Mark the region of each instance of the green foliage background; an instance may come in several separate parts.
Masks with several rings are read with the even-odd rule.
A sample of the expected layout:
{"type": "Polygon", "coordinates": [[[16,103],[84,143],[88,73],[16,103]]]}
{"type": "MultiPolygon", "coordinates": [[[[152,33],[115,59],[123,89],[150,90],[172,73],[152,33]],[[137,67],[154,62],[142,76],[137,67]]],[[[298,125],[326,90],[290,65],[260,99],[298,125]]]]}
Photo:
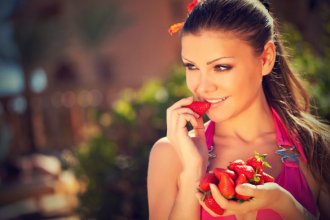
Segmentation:
{"type": "Polygon", "coordinates": [[[89,141],[78,148],[77,155],[79,165],[76,169],[76,173],[80,179],[86,182],[87,186],[87,191],[80,195],[80,207],[78,211],[83,218],[102,219],[148,219],[146,186],[147,166],[149,153],[150,149],[157,138],[165,135],[165,109],[177,100],[190,94],[186,88],[184,74],[181,68],[176,67],[167,81],[163,82],[156,80],[150,80],[139,91],[127,90],[123,91],[121,98],[115,102],[112,109],[108,112],[98,112],[94,109],[91,115],[96,124],[106,113],[111,119],[111,123],[107,126],[99,126],[101,132],[89,141]]]}
{"type": "MultiPolygon", "coordinates": [[[[112,219],[116,220],[129,219],[148,219],[146,183],[148,157],[150,149],[155,141],[166,134],[165,114],[166,108],[179,99],[190,95],[186,87],[184,69],[177,66],[170,71],[168,79],[164,81],[150,80],[138,91],[125,90],[109,112],[92,111],[91,117],[98,126],[100,130],[99,134],[86,143],[79,147],[76,153],[79,163],[76,169],[77,176],[86,182],[87,190],[80,197],[80,205],[79,212],[83,219],[112,219]],[[112,120],[108,126],[102,126],[100,121],[105,114],[112,120]]],[[[287,45],[295,49],[290,51],[290,58],[296,71],[300,73],[305,80],[315,107],[314,112],[318,111],[323,118],[330,119],[330,94],[329,90],[330,82],[328,59],[329,53],[324,57],[318,57],[302,39],[298,32],[291,26],[286,26],[284,37],[287,45]]]]}
{"type": "Polygon", "coordinates": [[[330,38],[329,35],[325,36],[324,41],[329,43],[324,45],[324,55],[322,56],[317,55],[311,48],[312,48],[308,43],[303,40],[299,32],[290,24],[286,24],[283,28],[284,33],[283,35],[286,47],[288,48],[289,58],[296,73],[298,73],[305,82],[305,86],[311,98],[312,109],[315,114],[330,121],[330,67],[329,63],[330,59],[330,47],[329,42],[330,38]]]}

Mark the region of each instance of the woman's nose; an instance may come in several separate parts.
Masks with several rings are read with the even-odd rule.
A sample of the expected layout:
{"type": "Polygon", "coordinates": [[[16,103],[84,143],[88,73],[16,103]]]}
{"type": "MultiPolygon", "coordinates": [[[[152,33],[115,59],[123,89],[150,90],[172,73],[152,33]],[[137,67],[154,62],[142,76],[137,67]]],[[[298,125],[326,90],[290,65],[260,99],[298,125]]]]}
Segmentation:
{"type": "Polygon", "coordinates": [[[199,83],[197,88],[197,92],[200,94],[203,94],[211,92],[215,90],[216,88],[215,84],[212,81],[211,77],[205,74],[201,74],[199,83]]]}

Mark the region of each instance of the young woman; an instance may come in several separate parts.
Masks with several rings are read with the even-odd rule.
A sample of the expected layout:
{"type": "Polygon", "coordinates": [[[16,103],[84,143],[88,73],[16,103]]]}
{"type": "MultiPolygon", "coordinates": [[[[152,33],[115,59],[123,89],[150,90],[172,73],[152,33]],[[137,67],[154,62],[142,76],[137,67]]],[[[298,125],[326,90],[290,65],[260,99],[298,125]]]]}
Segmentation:
{"type": "Polygon", "coordinates": [[[212,219],[308,219],[330,219],[329,198],[329,162],[330,156],[329,126],[317,120],[309,112],[309,98],[298,80],[289,67],[280,40],[277,26],[265,3],[254,0],[206,0],[198,3],[186,20],[182,29],[182,59],[186,69],[186,79],[188,87],[196,99],[212,103],[207,113],[210,120],[204,124],[203,119],[186,106],[193,102],[192,97],[180,100],[167,109],[167,136],[157,141],[151,149],[148,174],[148,194],[150,220],[173,219],[183,220],[212,219]],[[226,200],[220,193],[216,186],[211,185],[211,191],[215,200],[225,211],[222,216],[218,216],[205,206],[196,190],[200,179],[207,172],[216,167],[224,168],[235,159],[246,159],[254,155],[254,151],[268,154],[267,161],[273,166],[267,172],[275,178],[275,182],[256,186],[249,184],[244,184],[236,187],[236,191],[243,195],[254,196],[251,200],[241,203],[226,200]],[[212,145],[216,157],[209,161],[208,150],[212,145]],[[190,122],[194,129],[189,132],[185,126],[190,122]]]}

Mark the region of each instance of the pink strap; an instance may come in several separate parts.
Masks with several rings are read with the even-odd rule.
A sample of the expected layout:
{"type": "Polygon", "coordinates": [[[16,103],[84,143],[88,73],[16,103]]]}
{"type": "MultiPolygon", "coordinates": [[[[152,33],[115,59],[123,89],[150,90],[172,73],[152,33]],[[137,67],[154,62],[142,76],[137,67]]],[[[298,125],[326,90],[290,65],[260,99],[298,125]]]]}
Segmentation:
{"type": "Polygon", "coordinates": [[[213,145],[213,138],[215,125],[216,124],[212,121],[211,120],[207,127],[205,132],[206,142],[208,149],[209,150],[210,150],[212,145],[213,145]]]}

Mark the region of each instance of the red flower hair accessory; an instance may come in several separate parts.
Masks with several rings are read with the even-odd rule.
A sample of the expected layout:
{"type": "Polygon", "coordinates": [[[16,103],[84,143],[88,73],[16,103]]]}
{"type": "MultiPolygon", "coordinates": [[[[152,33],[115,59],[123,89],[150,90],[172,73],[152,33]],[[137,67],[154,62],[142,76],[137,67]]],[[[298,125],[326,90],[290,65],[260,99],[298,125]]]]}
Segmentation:
{"type": "MultiPolygon", "coordinates": [[[[184,22],[178,22],[180,23],[176,23],[170,26],[169,30],[168,28],[168,32],[171,36],[175,33],[181,30],[184,24],[184,22]]],[[[192,13],[191,12],[198,3],[198,0],[191,0],[193,1],[189,3],[187,7],[187,9],[188,13],[192,13]]]]}
{"type": "Polygon", "coordinates": [[[194,0],[188,4],[187,9],[187,10],[190,14],[191,12],[197,4],[198,2],[198,0],[194,0]]]}
{"type": "Polygon", "coordinates": [[[176,23],[170,26],[170,29],[169,27],[168,31],[171,36],[175,33],[181,30],[184,24],[184,22],[179,22],[181,23],[176,23]]]}

